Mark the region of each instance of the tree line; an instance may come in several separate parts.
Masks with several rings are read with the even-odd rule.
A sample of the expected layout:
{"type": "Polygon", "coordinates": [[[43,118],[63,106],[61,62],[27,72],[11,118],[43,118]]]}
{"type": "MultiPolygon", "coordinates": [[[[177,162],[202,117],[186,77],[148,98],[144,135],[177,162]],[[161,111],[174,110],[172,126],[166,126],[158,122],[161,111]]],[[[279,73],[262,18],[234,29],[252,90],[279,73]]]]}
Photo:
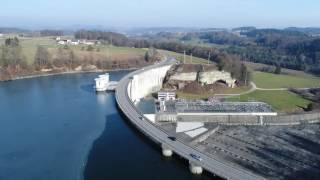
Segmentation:
{"type": "Polygon", "coordinates": [[[198,39],[203,42],[222,45],[219,49],[231,54],[239,56],[241,60],[277,66],[278,65],[284,68],[306,71],[320,75],[320,36],[310,35],[310,32],[299,31],[294,29],[286,29],[282,30],[276,29],[262,29],[249,28],[245,29],[241,29],[241,37],[235,33],[226,31],[216,32],[188,33],[181,38],[176,37],[181,41],[194,39],[198,39]]]}
{"type": "MultiPolygon", "coordinates": [[[[53,57],[52,52],[49,52],[47,48],[43,46],[38,46],[36,53],[34,63],[29,65],[26,63],[26,59],[22,51],[22,47],[20,46],[18,38],[9,39],[9,38],[1,48],[2,52],[1,55],[1,64],[2,68],[7,69],[9,65],[14,69],[20,68],[38,71],[42,69],[61,68],[65,68],[71,70],[82,64],[91,64],[96,66],[99,68],[110,68],[108,67],[117,68],[125,68],[133,66],[141,65],[139,60],[135,59],[125,62],[110,61],[106,62],[102,59],[98,59],[92,60],[93,57],[80,58],[76,56],[73,50],[67,47],[59,47],[53,57]]],[[[145,62],[148,63],[153,62],[160,59],[159,53],[154,49],[162,49],[182,53],[191,54],[194,56],[206,59],[219,63],[222,63],[226,65],[221,66],[221,70],[230,71],[234,77],[240,80],[244,80],[245,78],[241,76],[241,72],[245,70],[247,73],[248,69],[243,67],[240,62],[238,57],[230,55],[215,48],[207,47],[203,47],[183,44],[178,42],[170,41],[155,41],[136,39],[130,39],[125,37],[124,35],[114,36],[115,33],[90,32],[86,34],[86,31],[79,31],[76,37],[92,39],[100,39],[102,38],[111,41],[111,34],[116,46],[126,46],[140,48],[149,48],[144,57],[145,62]]],[[[89,46],[86,50],[90,52],[99,51],[99,50],[89,46]]]]}
{"type": "Polygon", "coordinates": [[[9,79],[14,76],[18,76],[32,74],[39,72],[56,72],[73,71],[80,67],[82,68],[77,70],[111,69],[120,69],[135,68],[143,66],[149,63],[154,61],[154,57],[157,53],[155,49],[150,49],[145,57],[135,57],[118,60],[116,59],[110,59],[110,57],[102,56],[96,56],[95,53],[101,50],[99,47],[87,46],[87,48],[82,50],[87,52],[80,55],[68,46],[61,46],[57,48],[53,48],[49,49],[48,47],[39,45],[36,50],[33,63],[27,63],[26,56],[25,56],[19,39],[16,37],[6,39],[4,43],[0,48],[0,80],[9,79]]]}
{"type": "Polygon", "coordinates": [[[20,43],[19,39],[15,37],[16,38],[9,38],[5,40],[5,43],[1,46],[1,50],[0,65],[3,69],[7,69],[8,71],[12,71],[14,72],[27,68],[26,58],[23,53],[20,43]]]}
{"type": "Polygon", "coordinates": [[[41,30],[40,32],[40,36],[63,36],[64,34],[64,32],[60,30],[53,30],[47,29],[45,30],[41,30]]]}
{"type": "Polygon", "coordinates": [[[111,44],[117,46],[128,46],[129,44],[129,39],[124,35],[118,33],[101,31],[92,31],[84,30],[80,30],[74,33],[76,34],[74,35],[76,39],[80,39],[95,40],[99,40],[105,42],[103,43],[111,44]]]}
{"type": "MultiPolygon", "coordinates": [[[[86,31],[82,30],[75,33],[75,38],[95,40],[106,40],[108,43],[112,37],[113,42],[118,42],[112,44],[118,46],[123,46],[139,48],[160,49],[181,53],[192,54],[193,56],[209,60],[217,63],[222,62],[226,65],[221,66],[221,70],[225,70],[231,72],[234,77],[240,81],[244,81],[249,78],[248,74],[250,74],[248,68],[243,64],[241,64],[240,59],[236,56],[231,56],[225,51],[221,51],[218,49],[211,47],[207,47],[191,45],[184,44],[177,41],[162,41],[156,40],[140,39],[128,38],[125,36],[117,33],[113,33],[100,31],[86,31]]],[[[155,54],[149,50],[145,55],[145,60],[149,62],[149,55],[153,56],[155,54]]]]}

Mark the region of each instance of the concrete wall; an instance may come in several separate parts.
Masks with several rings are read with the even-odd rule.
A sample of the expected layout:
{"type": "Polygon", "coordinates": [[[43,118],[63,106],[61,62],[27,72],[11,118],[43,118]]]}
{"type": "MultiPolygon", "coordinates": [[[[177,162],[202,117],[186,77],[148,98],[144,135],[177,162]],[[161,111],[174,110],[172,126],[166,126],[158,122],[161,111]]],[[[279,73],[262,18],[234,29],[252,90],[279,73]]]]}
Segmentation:
{"type": "Polygon", "coordinates": [[[191,122],[197,121],[198,122],[208,122],[222,124],[259,124],[259,117],[255,116],[179,116],[178,119],[178,121],[191,122]]]}
{"type": "Polygon", "coordinates": [[[171,67],[173,65],[167,65],[165,66],[164,66],[148,70],[145,71],[140,74],[134,76],[131,82],[128,87],[128,94],[130,99],[134,102],[136,102],[150,94],[159,91],[162,87],[163,81],[167,72],[171,67]]]}
{"type": "Polygon", "coordinates": [[[270,125],[292,125],[304,123],[315,123],[319,122],[320,118],[320,113],[307,113],[305,114],[287,115],[282,115],[274,117],[264,117],[263,121],[264,121],[265,124],[270,125]]]}
{"type": "MultiPolygon", "coordinates": [[[[196,116],[184,115],[180,115],[178,116],[177,116],[176,120],[180,122],[207,122],[220,124],[225,125],[261,125],[260,116],[196,116]]],[[[319,123],[320,121],[320,113],[310,113],[306,114],[289,115],[271,116],[265,116],[262,118],[263,122],[263,125],[297,125],[305,123],[319,123]]],[[[158,119],[156,120],[165,121],[169,117],[165,115],[161,115],[155,119],[158,119]]],[[[170,119],[170,120],[174,119],[171,114],[170,119]]]]}

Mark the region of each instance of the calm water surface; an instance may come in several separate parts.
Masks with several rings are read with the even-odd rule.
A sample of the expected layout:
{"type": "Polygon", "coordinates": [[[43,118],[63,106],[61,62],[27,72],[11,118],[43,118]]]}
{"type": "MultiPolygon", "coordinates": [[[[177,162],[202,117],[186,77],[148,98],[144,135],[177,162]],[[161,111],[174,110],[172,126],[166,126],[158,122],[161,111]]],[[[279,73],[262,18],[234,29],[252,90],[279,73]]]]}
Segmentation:
{"type": "MultiPolygon", "coordinates": [[[[192,179],[211,179],[207,176],[192,176],[188,171],[187,163],[177,157],[168,159],[162,158],[160,149],[134,129],[121,115],[116,106],[113,92],[96,94],[92,89],[92,81],[97,76],[96,72],[88,74],[76,74],[45,77],[0,83],[0,180],[61,180],[86,179],[90,180],[135,179],[143,180],[158,179],[173,179],[177,180],[192,179]]],[[[128,72],[111,72],[111,80],[118,80],[128,72]]]]}

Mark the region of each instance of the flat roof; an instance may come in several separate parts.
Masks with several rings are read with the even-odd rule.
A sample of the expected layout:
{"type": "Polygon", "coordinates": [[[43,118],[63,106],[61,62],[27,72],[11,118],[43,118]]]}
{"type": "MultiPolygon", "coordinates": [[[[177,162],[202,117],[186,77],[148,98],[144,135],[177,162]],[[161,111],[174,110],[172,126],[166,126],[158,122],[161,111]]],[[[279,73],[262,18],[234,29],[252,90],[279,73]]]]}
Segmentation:
{"type": "Polygon", "coordinates": [[[158,108],[159,113],[166,113],[189,114],[212,114],[214,113],[224,115],[229,114],[234,115],[241,114],[256,115],[257,113],[261,113],[264,115],[274,115],[276,114],[273,110],[271,106],[265,103],[261,102],[220,102],[198,101],[183,101],[179,100],[181,101],[166,101],[165,104],[166,107],[165,110],[158,108]]]}

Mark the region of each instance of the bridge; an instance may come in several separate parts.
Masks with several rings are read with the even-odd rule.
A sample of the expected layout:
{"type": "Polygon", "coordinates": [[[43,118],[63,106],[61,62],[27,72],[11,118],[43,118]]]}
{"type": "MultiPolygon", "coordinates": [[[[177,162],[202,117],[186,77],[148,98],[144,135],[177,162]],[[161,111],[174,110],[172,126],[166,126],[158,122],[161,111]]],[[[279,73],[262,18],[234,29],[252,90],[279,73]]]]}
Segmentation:
{"type": "Polygon", "coordinates": [[[190,171],[195,174],[201,174],[203,169],[204,169],[218,176],[226,179],[243,180],[248,180],[265,179],[262,177],[257,175],[228,163],[228,162],[216,159],[179,140],[172,140],[167,137],[171,136],[162,129],[148,120],[136,107],[133,103],[144,95],[146,95],[147,91],[142,90],[144,87],[152,91],[159,89],[159,83],[162,83],[163,78],[161,73],[155,73],[154,70],[160,68],[160,72],[176,63],[175,59],[169,59],[157,64],[152,65],[143,69],[138,70],[127,75],[119,82],[115,94],[117,103],[122,112],[133,125],[142,133],[158,144],[162,147],[162,152],[164,156],[170,156],[175,153],[189,161],[190,171]],[[137,80],[143,78],[138,76],[144,74],[148,75],[147,80],[151,83],[141,82],[144,86],[137,86],[137,80]],[[149,73],[156,75],[154,80],[149,73]],[[143,92],[140,94],[134,94],[138,92],[143,92]],[[158,81],[158,84],[153,83],[158,81]],[[156,88],[151,88],[152,85],[156,88]],[[141,89],[134,89],[139,88],[141,89]]]}

